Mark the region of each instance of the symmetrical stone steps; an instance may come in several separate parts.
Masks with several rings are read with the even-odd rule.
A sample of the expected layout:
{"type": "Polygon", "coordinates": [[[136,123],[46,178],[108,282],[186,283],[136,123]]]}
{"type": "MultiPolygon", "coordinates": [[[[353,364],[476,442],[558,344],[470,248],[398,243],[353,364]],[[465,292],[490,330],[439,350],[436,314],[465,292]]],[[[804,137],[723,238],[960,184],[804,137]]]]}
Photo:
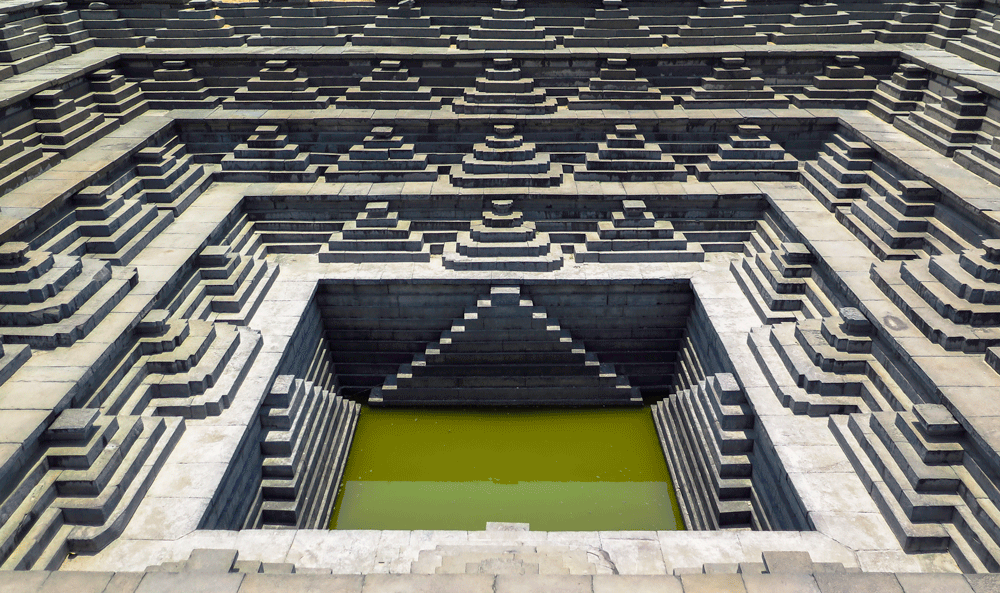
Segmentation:
{"type": "Polygon", "coordinates": [[[22,74],[71,55],[75,52],[71,46],[57,45],[55,40],[48,34],[46,24],[41,15],[0,26],[0,80],[15,74],[22,74]]]}
{"type": "Polygon", "coordinates": [[[398,213],[389,211],[389,202],[369,202],[363,211],[359,212],[355,220],[346,222],[341,231],[334,232],[318,254],[320,262],[407,261],[430,262],[430,245],[425,243],[422,232],[411,230],[411,221],[399,220],[398,213]]]}
{"type": "Polygon", "coordinates": [[[779,394],[783,404],[797,414],[817,416],[898,409],[910,403],[910,397],[871,353],[870,324],[858,310],[846,308],[837,316],[751,330],[748,343],[770,384],[779,394]]]}
{"type": "Polygon", "coordinates": [[[346,400],[322,387],[290,375],[284,375],[277,378],[260,411],[260,421],[264,429],[259,446],[263,457],[261,491],[262,496],[261,519],[262,526],[312,529],[325,527],[338,489],[360,410],[359,404],[346,400]]]}
{"type": "Polygon", "coordinates": [[[803,185],[831,212],[843,206],[850,206],[856,200],[864,197],[864,191],[869,182],[869,175],[876,152],[865,143],[852,141],[844,136],[836,134],[831,141],[824,144],[823,149],[817,156],[817,160],[806,162],[803,169],[801,179],[803,185]]]}
{"type": "Polygon", "coordinates": [[[704,252],[701,245],[689,244],[683,233],[675,232],[670,221],[655,219],[642,200],[623,200],[623,211],[612,212],[612,221],[599,221],[597,232],[586,232],[586,242],[582,247],[573,249],[576,262],[612,262],[616,263],[633,262],[668,261],[704,261],[704,252]]]}
{"type": "Polygon", "coordinates": [[[903,548],[909,552],[921,551],[948,550],[962,569],[968,572],[996,571],[1000,560],[1000,544],[993,535],[1000,522],[994,484],[980,482],[985,476],[962,444],[963,429],[943,406],[930,404],[915,405],[911,412],[886,412],[830,418],[830,427],[888,521],[903,548]]]}
{"type": "Polygon", "coordinates": [[[40,140],[41,145],[47,150],[57,152],[65,157],[72,156],[90,144],[114,130],[123,122],[117,117],[107,117],[99,111],[95,112],[93,95],[88,95],[78,100],[67,95],[61,90],[51,89],[36,93],[31,97],[32,112],[35,119],[34,128],[40,140]]]}
{"type": "Polygon", "coordinates": [[[121,533],[184,428],[183,420],[106,416],[93,409],[70,409],[63,412],[45,433],[42,458],[23,477],[14,494],[5,501],[6,515],[17,519],[6,522],[0,530],[0,556],[3,569],[58,568],[68,553],[97,552],[121,533]]]}
{"type": "Polygon", "coordinates": [[[210,88],[205,85],[204,79],[196,76],[195,70],[184,61],[176,60],[169,60],[161,63],[161,67],[154,70],[152,79],[144,79],[139,83],[150,107],[154,109],[182,109],[186,108],[203,109],[209,109],[213,108],[222,101],[222,97],[212,96],[210,88]]]}
{"type": "Polygon", "coordinates": [[[892,124],[898,129],[915,138],[934,150],[946,156],[953,156],[957,150],[969,149],[980,141],[980,128],[988,111],[982,92],[974,87],[964,86],[955,86],[955,97],[944,97],[940,104],[926,104],[923,112],[912,112],[905,118],[895,118],[892,124]]]}
{"type": "Polygon", "coordinates": [[[697,177],[699,181],[798,181],[799,177],[799,162],[779,144],[771,142],[769,138],[761,133],[760,126],[745,124],[738,126],[738,133],[729,137],[729,142],[720,144],[717,153],[709,155],[707,161],[696,165],[697,177]]]}
{"type": "Polygon", "coordinates": [[[254,133],[243,143],[239,144],[233,152],[224,156],[221,162],[222,170],[213,175],[215,179],[221,181],[248,182],[280,181],[296,183],[316,181],[319,177],[319,167],[310,162],[311,155],[300,151],[298,145],[289,143],[287,135],[281,134],[278,126],[265,125],[257,127],[254,133]]]}
{"type": "Polygon", "coordinates": [[[730,271],[762,321],[767,324],[823,317],[831,313],[835,308],[812,277],[815,259],[806,245],[781,241],[773,232],[774,221],[766,219],[757,223],[757,229],[744,244],[743,259],[730,263],[730,271]]]}
{"type": "Polygon", "coordinates": [[[684,499],[681,509],[687,529],[721,529],[750,528],[752,521],[752,510],[750,505],[754,417],[734,377],[729,374],[718,374],[706,378],[658,403],[652,409],[655,424],[680,498],[684,499]]]}
{"type": "Polygon", "coordinates": [[[898,117],[906,117],[910,112],[924,109],[924,91],[928,84],[928,74],[926,70],[915,64],[901,64],[890,80],[881,81],[877,87],[868,106],[868,110],[886,122],[891,123],[898,117]]]}
{"type": "Polygon", "coordinates": [[[924,254],[933,256],[968,249],[970,244],[936,214],[938,205],[938,191],[924,182],[908,180],[879,180],[873,174],[869,178],[869,187],[862,188],[861,194],[864,200],[852,200],[849,206],[838,207],[835,212],[837,219],[847,228],[881,260],[908,260],[917,258],[924,254]]]}
{"type": "Polygon", "coordinates": [[[1000,333],[1000,306],[996,299],[996,241],[988,240],[983,242],[984,248],[980,253],[970,249],[958,255],[944,254],[897,264],[886,263],[872,266],[871,279],[930,340],[949,350],[961,350],[967,352],[984,352],[996,343],[1000,333]]]}
{"type": "Polygon", "coordinates": [[[372,391],[369,403],[383,405],[448,405],[459,401],[474,402],[479,405],[537,405],[550,403],[635,404],[641,402],[641,396],[611,364],[602,364],[541,308],[522,298],[518,287],[491,287],[488,298],[482,298],[435,341],[428,344],[423,352],[414,356],[411,362],[404,364],[380,386],[372,391]],[[513,368],[519,369],[515,376],[508,371],[513,368]],[[548,367],[560,370],[548,372],[548,367]]]}
{"type": "Polygon", "coordinates": [[[138,282],[135,268],[113,268],[106,262],[69,256],[55,256],[48,252],[28,250],[28,244],[11,242],[4,244],[0,259],[0,333],[6,343],[28,344],[36,348],[50,349],[59,346],[68,346],[87,335],[138,282]]]}
{"type": "Polygon", "coordinates": [[[92,72],[88,77],[91,93],[81,98],[81,102],[92,102],[94,110],[104,113],[107,117],[117,119],[120,125],[123,125],[146,111],[149,107],[145,101],[138,83],[126,81],[125,76],[112,69],[103,69],[92,72]]]}

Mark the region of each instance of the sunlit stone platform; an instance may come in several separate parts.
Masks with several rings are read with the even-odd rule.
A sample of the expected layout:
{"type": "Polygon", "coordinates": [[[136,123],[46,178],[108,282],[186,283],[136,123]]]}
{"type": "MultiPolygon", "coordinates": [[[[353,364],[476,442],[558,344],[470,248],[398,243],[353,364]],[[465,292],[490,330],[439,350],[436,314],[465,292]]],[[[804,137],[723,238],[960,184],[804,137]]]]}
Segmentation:
{"type": "Polygon", "coordinates": [[[366,591],[994,591],[1000,586],[1000,486],[1000,39],[994,2],[539,1],[267,2],[192,0],[82,2],[11,0],[0,5],[0,591],[311,590],[366,591]],[[544,531],[497,516],[468,531],[327,530],[364,406],[626,406],[649,413],[686,530],[544,531]]]}

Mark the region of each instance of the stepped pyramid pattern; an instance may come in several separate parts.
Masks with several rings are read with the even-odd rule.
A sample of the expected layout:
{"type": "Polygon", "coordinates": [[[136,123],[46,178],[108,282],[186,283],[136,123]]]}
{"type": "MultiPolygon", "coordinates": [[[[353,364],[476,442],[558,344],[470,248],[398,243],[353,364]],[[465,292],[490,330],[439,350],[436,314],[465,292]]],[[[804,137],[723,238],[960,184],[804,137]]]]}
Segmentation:
{"type": "Polygon", "coordinates": [[[452,167],[450,176],[452,184],[461,187],[547,187],[559,185],[563,179],[560,166],[552,162],[548,155],[538,154],[535,143],[524,141],[522,135],[516,134],[514,126],[509,124],[494,125],[493,135],[487,136],[485,143],[477,143],[473,148],[473,152],[464,156],[460,166],[456,165],[452,167]]]}
{"type": "Polygon", "coordinates": [[[638,404],[642,401],[637,389],[630,386],[627,377],[618,375],[613,364],[603,364],[554,319],[549,318],[544,308],[536,306],[515,287],[491,287],[488,297],[478,299],[475,307],[469,309],[421,353],[405,364],[379,388],[373,390],[370,403],[382,405],[454,405],[459,402],[474,405],[538,405],[559,403],[581,405],[638,404]],[[512,366],[517,369],[517,378],[508,373],[512,366]]]}
{"type": "Polygon", "coordinates": [[[326,180],[331,181],[357,182],[396,181],[433,181],[437,179],[437,171],[428,168],[426,155],[416,156],[413,144],[404,143],[403,136],[394,135],[393,127],[380,126],[372,129],[371,134],[365,137],[363,143],[352,147],[346,156],[338,160],[336,164],[327,169],[326,180]]]}
{"type": "Polygon", "coordinates": [[[358,87],[347,89],[344,98],[336,101],[337,107],[356,108],[412,109],[416,108],[435,109],[440,108],[441,99],[433,96],[430,88],[421,86],[419,78],[411,76],[398,60],[382,60],[370,75],[361,79],[358,87]]]}
{"type": "Polygon", "coordinates": [[[470,113],[475,114],[484,113],[529,114],[536,115],[555,112],[557,107],[554,99],[546,97],[544,90],[534,89],[533,79],[523,77],[521,69],[516,66],[511,58],[495,58],[492,63],[492,67],[486,69],[486,78],[476,78],[476,90],[469,90],[464,96],[453,103],[453,109],[458,113],[470,113]]]}
{"type": "Polygon", "coordinates": [[[483,212],[483,218],[472,222],[468,231],[456,233],[456,242],[445,244],[442,260],[445,266],[453,269],[520,270],[550,271],[561,267],[563,258],[557,247],[551,243],[546,233],[538,233],[534,222],[524,221],[522,212],[513,210],[513,200],[492,200],[490,211],[483,212]]]}
{"type": "Polygon", "coordinates": [[[576,97],[569,100],[568,104],[571,109],[630,109],[639,107],[650,109],[669,109],[674,103],[670,96],[650,87],[649,81],[638,76],[636,69],[629,66],[628,58],[608,58],[598,78],[591,78],[586,90],[581,89],[576,97]]]}
{"type": "Polygon", "coordinates": [[[687,170],[677,166],[673,158],[668,154],[663,153],[659,146],[645,141],[645,136],[638,134],[636,125],[620,124],[615,127],[615,134],[608,134],[606,141],[598,144],[598,151],[596,155],[592,153],[587,155],[586,170],[579,170],[574,173],[574,179],[584,181],[622,181],[626,180],[641,181],[687,181],[687,170]]]}
{"type": "Polygon", "coordinates": [[[544,28],[536,26],[534,17],[526,17],[526,10],[517,8],[517,0],[501,0],[501,7],[492,9],[491,16],[481,18],[480,24],[469,29],[468,37],[459,38],[459,48],[464,49],[483,49],[488,50],[509,49],[532,49],[547,50],[555,48],[557,40],[554,35],[547,35],[544,28]]]}
{"type": "Polygon", "coordinates": [[[701,86],[693,88],[690,96],[682,97],[682,103],[687,108],[714,108],[735,107],[784,108],[788,106],[788,99],[776,96],[774,90],[766,86],[762,78],[753,76],[752,70],[745,66],[744,58],[722,58],[720,67],[713,68],[713,77],[702,78],[701,86]]]}
{"type": "Polygon", "coordinates": [[[276,107],[290,109],[324,109],[328,103],[327,98],[320,98],[318,88],[309,86],[308,78],[299,76],[298,69],[289,66],[287,60],[269,60],[258,76],[250,79],[246,86],[237,90],[232,99],[226,99],[221,105],[226,109],[247,109],[276,107]]]}
{"type": "Polygon", "coordinates": [[[430,245],[424,243],[422,233],[411,231],[411,221],[399,220],[398,213],[389,211],[389,202],[369,202],[354,221],[348,221],[340,232],[334,232],[326,248],[320,254],[321,261],[333,262],[340,261],[421,261],[425,262],[430,260],[430,245]]]}
{"type": "Polygon", "coordinates": [[[612,212],[612,221],[601,221],[597,232],[587,233],[587,240],[582,249],[575,252],[575,261],[580,262],[596,261],[601,262],[674,261],[700,261],[704,259],[704,252],[695,245],[689,245],[683,234],[675,232],[671,223],[665,220],[656,220],[652,213],[648,211],[644,202],[640,200],[623,200],[622,211],[612,212]]]}
{"type": "Polygon", "coordinates": [[[0,4],[0,586],[30,593],[71,590],[634,591],[990,591],[999,585],[1000,552],[1000,100],[1000,8],[994,0],[652,2],[648,0],[329,1],[185,0],[10,0],[0,4]],[[545,533],[483,504],[482,525],[473,531],[327,530],[368,407],[629,407],[651,421],[643,438],[658,439],[684,529],[671,533],[632,523],[545,533]]]}

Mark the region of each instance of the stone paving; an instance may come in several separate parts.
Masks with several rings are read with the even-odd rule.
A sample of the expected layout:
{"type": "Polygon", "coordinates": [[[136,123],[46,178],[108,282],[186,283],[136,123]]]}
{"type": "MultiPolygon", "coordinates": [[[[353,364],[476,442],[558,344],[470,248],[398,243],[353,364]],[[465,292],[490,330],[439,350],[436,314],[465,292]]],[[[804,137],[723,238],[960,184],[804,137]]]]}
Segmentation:
{"type": "Polygon", "coordinates": [[[0,565],[0,590],[353,590],[604,591],[992,591],[1000,568],[1000,215],[1000,27],[994,3],[811,2],[799,5],[738,2],[445,3],[436,1],[251,3],[12,0],[0,7],[0,565]],[[522,524],[489,523],[480,531],[327,531],[361,405],[647,405],[656,426],[688,531],[536,532],[522,524]]]}

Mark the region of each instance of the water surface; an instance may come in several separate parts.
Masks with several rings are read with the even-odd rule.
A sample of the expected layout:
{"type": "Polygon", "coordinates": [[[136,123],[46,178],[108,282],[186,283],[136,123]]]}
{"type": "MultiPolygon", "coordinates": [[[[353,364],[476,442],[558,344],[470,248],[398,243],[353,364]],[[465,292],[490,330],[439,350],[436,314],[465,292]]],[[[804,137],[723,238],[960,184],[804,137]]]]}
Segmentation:
{"type": "Polygon", "coordinates": [[[683,527],[670,478],[648,408],[610,409],[498,409],[486,410],[390,409],[363,408],[330,525],[331,529],[386,529],[483,530],[487,521],[530,523],[532,530],[549,531],[604,530],[675,530],[683,527]]]}

